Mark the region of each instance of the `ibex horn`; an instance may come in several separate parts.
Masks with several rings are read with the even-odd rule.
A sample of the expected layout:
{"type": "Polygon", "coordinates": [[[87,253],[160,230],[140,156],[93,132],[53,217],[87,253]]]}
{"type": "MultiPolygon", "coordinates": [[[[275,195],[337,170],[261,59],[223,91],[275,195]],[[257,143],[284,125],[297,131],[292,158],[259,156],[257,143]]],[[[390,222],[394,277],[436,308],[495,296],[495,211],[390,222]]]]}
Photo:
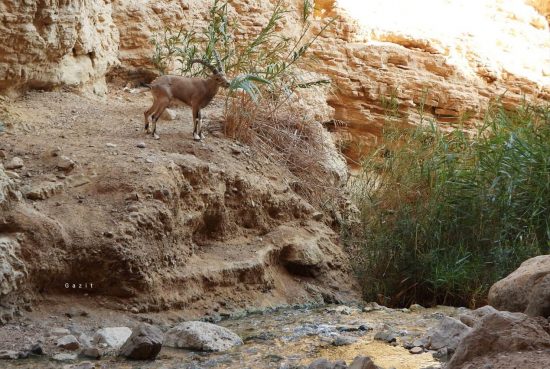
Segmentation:
{"type": "Polygon", "coordinates": [[[208,68],[215,74],[219,74],[219,73],[218,69],[203,60],[199,59],[193,59],[191,60],[190,61],[190,65],[194,64],[195,63],[199,63],[208,68]]]}

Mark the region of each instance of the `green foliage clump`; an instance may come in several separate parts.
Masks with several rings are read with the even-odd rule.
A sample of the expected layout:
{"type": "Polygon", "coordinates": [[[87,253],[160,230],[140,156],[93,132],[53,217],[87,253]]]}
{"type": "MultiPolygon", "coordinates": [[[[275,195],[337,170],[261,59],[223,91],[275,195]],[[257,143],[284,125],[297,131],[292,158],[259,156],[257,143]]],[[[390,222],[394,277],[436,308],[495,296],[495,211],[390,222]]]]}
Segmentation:
{"type": "Polygon", "coordinates": [[[357,255],[356,268],[363,285],[365,297],[394,306],[407,306],[412,303],[478,305],[483,302],[491,285],[508,274],[527,258],[550,252],[550,108],[524,105],[512,112],[496,105],[489,109],[482,127],[469,135],[462,129],[445,134],[430,124],[408,130],[387,128],[384,133],[384,143],[363,161],[360,175],[353,182],[354,197],[360,209],[361,219],[358,225],[346,228],[343,238],[350,250],[357,255]]]}

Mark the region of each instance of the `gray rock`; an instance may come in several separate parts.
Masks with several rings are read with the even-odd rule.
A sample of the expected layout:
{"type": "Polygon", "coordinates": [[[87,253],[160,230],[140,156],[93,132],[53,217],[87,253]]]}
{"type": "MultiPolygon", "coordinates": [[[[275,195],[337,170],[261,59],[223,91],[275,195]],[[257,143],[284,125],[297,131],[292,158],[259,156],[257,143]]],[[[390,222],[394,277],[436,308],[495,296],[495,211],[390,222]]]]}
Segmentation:
{"type": "Polygon", "coordinates": [[[357,338],[346,336],[339,335],[335,337],[332,342],[332,345],[337,346],[343,346],[352,344],[356,342],[357,342],[357,338]]]}
{"type": "Polygon", "coordinates": [[[449,350],[445,347],[438,350],[432,354],[434,358],[444,361],[448,361],[451,355],[450,354],[449,350]]]}
{"type": "Polygon", "coordinates": [[[345,362],[340,360],[340,361],[331,362],[326,359],[322,358],[314,361],[308,366],[308,369],[344,369],[348,368],[345,362]]]}
{"type": "Polygon", "coordinates": [[[65,172],[69,172],[74,169],[75,165],[75,163],[73,160],[66,156],[62,156],[58,159],[56,167],[60,170],[65,172]]]}
{"type": "Polygon", "coordinates": [[[412,354],[420,354],[424,352],[424,349],[421,347],[417,346],[412,348],[408,351],[412,354]]]}
{"type": "Polygon", "coordinates": [[[362,310],[364,311],[362,312],[367,312],[381,310],[382,308],[378,303],[374,302],[370,302],[365,305],[362,310]]]}
{"type": "Polygon", "coordinates": [[[77,364],[75,364],[70,366],[70,369],[94,369],[95,367],[95,365],[90,362],[81,362],[77,364]]]}
{"type": "Polygon", "coordinates": [[[323,213],[321,212],[314,212],[312,215],[312,219],[318,221],[322,220],[323,216],[323,213]]]}
{"type": "Polygon", "coordinates": [[[93,341],[94,344],[105,344],[109,347],[117,349],[121,347],[131,335],[132,333],[131,329],[127,327],[109,327],[107,328],[100,329],[94,334],[93,341]]]}
{"type": "Polygon", "coordinates": [[[58,339],[56,345],[64,349],[73,351],[78,349],[80,346],[80,344],[76,337],[72,335],[66,335],[58,339]]]}
{"type": "Polygon", "coordinates": [[[19,358],[19,356],[18,352],[10,350],[0,350],[0,359],[3,359],[14,360],[19,358]]]}
{"type": "Polygon", "coordinates": [[[23,160],[19,157],[13,157],[9,162],[5,164],[5,168],[9,170],[18,169],[22,168],[24,165],[24,164],[23,160]]]}
{"type": "Polygon", "coordinates": [[[344,315],[351,315],[355,313],[358,313],[359,311],[358,309],[343,305],[342,305],[331,308],[328,308],[327,311],[333,313],[338,313],[344,315]]]}
{"type": "Polygon", "coordinates": [[[140,142],[135,145],[139,148],[146,148],[146,144],[144,142],[140,142]]]}
{"type": "Polygon", "coordinates": [[[422,348],[426,346],[428,342],[428,339],[425,337],[421,338],[417,338],[417,339],[410,338],[403,343],[403,347],[409,350],[415,347],[422,347],[422,348]]]}
{"type": "Polygon", "coordinates": [[[352,362],[349,367],[348,369],[381,369],[380,367],[376,366],[372,360],[368,357],[364,356],[357,356],[352,362]]]}
{"type": "Polygon", "coordinates": [[[471,331],[471,328],[456,319],[449,317],[445,317],[440,321],[439,325],[429,330],[426,336],[428,344],[427,342],[426,348],[434,350],[438,350],[444,347],[451,351],[454,351],[462,338],[471,331]]]}
{"type": "Polygon", "coordinates": [[[85,347],[81,350],[80,355],[84,357],[96,359],[98,359],[101,357],[101,353],[99,349],[95,347],[90,347],[85,347]]]}
{"type": "Polygon", "coordinates": [[[410,306],[409,309],[412,312],[416,312],[425,310],[426,309],[422,306],[418,304],[414,304],[410,306]]]}
{"type": "Polygon", "coordinates": [[[31,346],[28,351],[30,353],[28,354],[37,355],[43,355],[44,353],[42,346],[38,343],[36,343],[31,346]]]}
{"type": "Polygon", "coordinates": [[[70,308],[66,313],[65,311],[65,316],[69,317],[70,318],[79,316],[84,317],[85,317],[89,316],[89,312],[84,309],[80,308],[78,308],[72,307],[74,308],[70,308]]]}
{"type": "Polygon", "coordinates": [[[459,320],[466,325],[473,328],[475,324],[483,317],[489,314],[499,312],[495,309],[489,305],[484,306],[477,309],[466,313],[459,316],[459,320]]]}
{"type": "Polygon", "coordinates": [[[423,338],[419,338],[421,339],[415,339],[412,343],[413,347],[425,347],[427,344],[427,339],[423,338]]]}
{"type": "Polygon", "coordinates": [[[54,328],[50,330],[49,334],[53,336],[65,336],[70,334],[70,332],[68,329],[64,328],[54,328]]]}
{"type": "Polygon", "coordinates": [[[389,331],[382,331],[375,334],[374,339],[377,340],[384,341],[388,343],[396,342],[397,336],[397,334],[393,332],[389,331]]]}
{"type": "Polygon", "coordinates": [[[27,199],[34,200],[44,200],[62,192],[64,187],[63,183],[55,182],[50,182],[46,181],[30,186],[26,186],[21,189],[23,194],[27,199]]]}
{"type": "Polygon", "coordinates": [[[364,331],[368,331],[370,328],[366,325],[363,324],[358,326],[356,325],[345,325],[337,326],[336,329],[340,332],[347,332],[364,331]]]}
{"type": "Polygon", "coordinates": [[[168,331],[165,337],[165,346],[171,347],[191,349],[205,351],[225,351],[235,346],[243,344],[242,339],[237,335],[231,331],[223,327],[210,323],[195,321],[180,323],[168,331]]]}
{"type": "Polygon", "coordinates": [[[92,337],[89,336],[84,333],[81,333],[78,338],[79,341],[82,347],[91,347],[92,345],[92,341],[93,341],[92,337]]]}
{"type": "Polygon", "coordinates": [[[120,355],[133,360],[154,360],[160,352],[164,338],[162,332],[156,327],[144,323],[137,327],[132,334],[120,349],[120,355]]]}
{"type": "Polygon", "coordinates": [[[373,328],[366,324],[361,324],[358,328],[359,331],[366,331],[373,330],[373,328]]]}

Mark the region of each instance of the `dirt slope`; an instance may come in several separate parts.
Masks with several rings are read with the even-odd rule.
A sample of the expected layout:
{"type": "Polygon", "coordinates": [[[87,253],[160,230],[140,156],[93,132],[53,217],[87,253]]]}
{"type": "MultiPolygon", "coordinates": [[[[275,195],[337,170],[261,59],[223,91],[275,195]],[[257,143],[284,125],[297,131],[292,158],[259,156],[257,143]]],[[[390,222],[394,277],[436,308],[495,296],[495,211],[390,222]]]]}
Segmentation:
{"type": "MultiPolygon", "coordinates": [[[[4,204],[0,216],[0,236],[17,244],[14,249],[24,264],[15,287],[1,296],[4,302],[11,296],[26,296],[25,301],[58,295],[103,295],[107,305],[136,311],[153,311],[175,308],[195,309],[199,311],[232,310],[241,307],[312,301],[350,300],[357,298],[347,259],[337,243],[337,235],[322,221],[327,219],[291,189],[292,176],[284,169],[237,143],[224,138],[220,130],[220,103],[206,109],[209,134],[201,144],[192,141],[190,111],[179,106],[177,120],[159,122],[160,140],[153,140],[142,132],[143,112],[150,102],[148,94],[133,94],[111,87],[112,93],[104,97],[78,95],[68,92],[32,92],[16,101],[2,101],[0,116],[7,129],[0,137],[0,152],[7,176],[15,182],[14,200],[4,204]],[[10,169],[14,156],[23,159],[23,167],[10,169]],[[136,147],[143,142],[146,148],[136,147]]],[[[17,304],[5,307],[7,317],[16,310],[22,299],[12,298],[17,304]]]]}

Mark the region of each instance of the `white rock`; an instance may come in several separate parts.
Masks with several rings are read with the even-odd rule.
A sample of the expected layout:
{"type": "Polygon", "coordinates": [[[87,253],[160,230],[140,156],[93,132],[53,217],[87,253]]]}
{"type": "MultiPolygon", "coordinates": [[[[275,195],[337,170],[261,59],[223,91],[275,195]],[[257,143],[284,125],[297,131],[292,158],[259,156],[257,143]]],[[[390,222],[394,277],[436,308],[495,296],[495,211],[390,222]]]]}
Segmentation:
{"type": "Polygon", "coordinates": [[[170,347],[191,349],[205,351],[225,351],[235,346],[243,344],[242,339],[235,333],[223,327],[210,323],[195,321],[179,323],[178,325],[168,331],[165,338],[164,345],[170,347]]]}
{"type": "Polygon", "coordinates": [[[123,345],[125,341],[129,338],[132,333],[131,329],[127,327],[106,327],[98,330],[95,334],[93,338],[93,343],[98,344],[105,344],[110,347],[118,349],[123,345]]]}
{"type": "Polygon", "coordinates": [[[166,109],[161,116],[162,119],[165,120],[171,121],[176,119],[177,115],[177,113],[171,109],[166,109]]]}
{"type": "Polygon", "coordinates": [[[77,354],[61,353],[60,353],[53,356],[52,359],[58,361],[69,361],[76,360],[77,356],[77,354]]]}
{"type": "Polygon", "coordinates": [[[13,360],[18,359],[19,356],[17,352],[16,351],[8,350],[0,350],[0,359],[11,359],[13,360]]]}
{"type": "Polygon", "coordinates": [[[24,163],[22,159],[18,157],[15,157],[5,165],[5,168],[9,170],[14,169],[19,169],[23,167],[24,165],[24,163]]]}
{"type": "Polygon", "coordinates": [[[53,328],[50,332],[51,335],[56,336],[65,336],[70,334],[70,332],[68,329],[64,328],[53,328]]]}

